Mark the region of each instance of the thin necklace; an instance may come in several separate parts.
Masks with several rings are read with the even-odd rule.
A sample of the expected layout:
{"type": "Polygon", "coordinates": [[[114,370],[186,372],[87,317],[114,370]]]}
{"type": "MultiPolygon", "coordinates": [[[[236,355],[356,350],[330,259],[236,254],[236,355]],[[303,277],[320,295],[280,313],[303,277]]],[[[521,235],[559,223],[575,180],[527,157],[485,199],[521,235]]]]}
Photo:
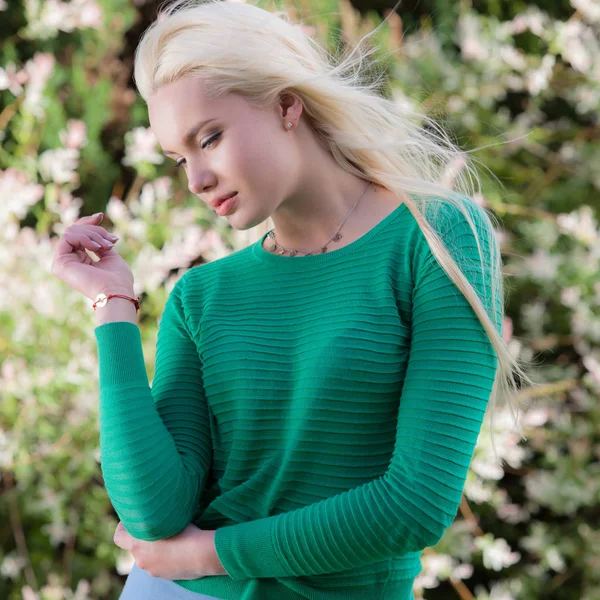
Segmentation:
{"type": "Polygon", "coordinates": [[[316,250],[309,252],[305,252],[301,250],[286,248],[279,245],[276,240],[274,230],[270,231],[266,236],[272,239],[274,243],[268,250],[272,252],[279,250],[278,255],[284,255],[287,251],[291,257],[295,256],[299,252],[303,252],[305,256],[312,255],[316,253],[326,253],[329,245],[332,241],[337,242],[343,237],[340,231],[342,227],[348,218],[370,186],[376,191],[376,185],[372,182],[368,182],[368,183],[364,190],[346,216],[332,238],[322,247],[316,250]]]}

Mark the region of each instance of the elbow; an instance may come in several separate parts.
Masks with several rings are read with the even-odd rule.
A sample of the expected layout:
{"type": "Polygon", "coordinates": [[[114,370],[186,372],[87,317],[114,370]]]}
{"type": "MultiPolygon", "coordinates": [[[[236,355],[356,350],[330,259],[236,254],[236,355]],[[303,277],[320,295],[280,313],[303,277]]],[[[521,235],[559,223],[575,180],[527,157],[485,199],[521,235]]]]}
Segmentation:
{"type": "Polygon", "coordinates": [[[412,515],[410,519],[406,519],[406,512],[401,521],[398,522],[398,527],[397,531],[402,532],[401,536],[396,538],[396,554],[400,554],[408,552],[421,552],[426,548],[436,546],[443,536],[447,528],[444,522],[438,518],[438,515],[428,515],[426,518],[423,514],[418,518],[412,515]]]}
{"type": "Polygon", "coordinates": [[[429,547],[434,547],[440,541],[444,534],[445,530],[443,532],[437,529],[434,531],[424,530],[417,534],[410,535],[403,540],[401,549],[397,549],[403,553],[408,552],[420,552],[429,547]]]}
{"type": "Polygon", "coordinates": [[[452,513],[440,510],[434,514],[427,529],[423,531],[422,540],[422,549],[429,547],[435,547],[443,537],[446,531],[452,524],[455,520],[458,508],[452,513]]]}
{"type": "Polygon", "coordinates": [[[193,516],[193,511],[187,511],[167,512],[154,510],[150,512],[136,510],[133,515],[127,510],[128,515],[123,511],[116,511],[124,527],[131,536],[137,539],[145,541],[156,541],[168,538],[176,535],[185,529],[191,523],[193,516]]]}
{"type": "Polygon", "coordinates": [[[131,522],[121,519],[123,525],[129,534],[136,539],[149,542],[153,541],[157,541],[171,537],[181,532],[188,524],[182,525],[179,523],[174,523],[142,521],[131,522]]]}
{"type": "Polygon", "coordinates": [[[443,537],[447,527],[440,527],[439,529],[437,528],[433,531],[428,531],[426,536],[425,534],[421,541],[421,546],[420,551],[428,547],[435,547],[443,537]]]}

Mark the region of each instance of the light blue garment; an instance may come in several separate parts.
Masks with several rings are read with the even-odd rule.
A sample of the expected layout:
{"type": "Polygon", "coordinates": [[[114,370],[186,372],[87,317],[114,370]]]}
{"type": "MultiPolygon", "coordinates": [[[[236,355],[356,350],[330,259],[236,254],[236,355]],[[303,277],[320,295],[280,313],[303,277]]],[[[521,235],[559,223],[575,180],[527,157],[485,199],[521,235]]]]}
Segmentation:
{"type": "Polygon", "coordinates": [[[118,600],[221,600],[214,597],[192,592],[183,588],[172,581],[152,576],[147,572],[139,567],[135,562],[127,578],[121,594],[118,600]]]}

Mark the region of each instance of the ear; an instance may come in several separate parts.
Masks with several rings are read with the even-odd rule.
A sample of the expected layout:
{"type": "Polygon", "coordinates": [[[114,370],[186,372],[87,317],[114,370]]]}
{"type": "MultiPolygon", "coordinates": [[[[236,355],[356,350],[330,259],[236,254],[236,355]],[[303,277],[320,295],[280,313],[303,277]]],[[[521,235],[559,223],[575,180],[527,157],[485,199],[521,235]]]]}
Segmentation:
{"type": "Polygon", "coordinates": [[[303,105],[297,96],[290,92],[284,92],[280,95],[279,108],[278,106],[279,113],[282,118],[293,118],[295,123],[297,123],[303,109],[303,105]]]}

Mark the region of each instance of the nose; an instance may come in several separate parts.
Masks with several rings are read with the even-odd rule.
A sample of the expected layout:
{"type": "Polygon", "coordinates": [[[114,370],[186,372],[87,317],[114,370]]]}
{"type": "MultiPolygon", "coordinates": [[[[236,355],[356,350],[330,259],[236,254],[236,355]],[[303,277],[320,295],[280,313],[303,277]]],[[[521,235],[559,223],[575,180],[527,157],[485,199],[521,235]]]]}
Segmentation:
{"type": "Polygon", "coordinates": [[[212,187],[212,184],[208,183],[204,183],[190,180],[188,187],[191,193],[196,195],[204,193],[212,187]]]}
{"type": "Polygon", "coordinates": [[[190,192],[196,195],[207,192],[209,190],[215,185],[214,177],[206,170],[193,169],[189,165],[187,170],[188,174],[188,188],[190,192]]]}

